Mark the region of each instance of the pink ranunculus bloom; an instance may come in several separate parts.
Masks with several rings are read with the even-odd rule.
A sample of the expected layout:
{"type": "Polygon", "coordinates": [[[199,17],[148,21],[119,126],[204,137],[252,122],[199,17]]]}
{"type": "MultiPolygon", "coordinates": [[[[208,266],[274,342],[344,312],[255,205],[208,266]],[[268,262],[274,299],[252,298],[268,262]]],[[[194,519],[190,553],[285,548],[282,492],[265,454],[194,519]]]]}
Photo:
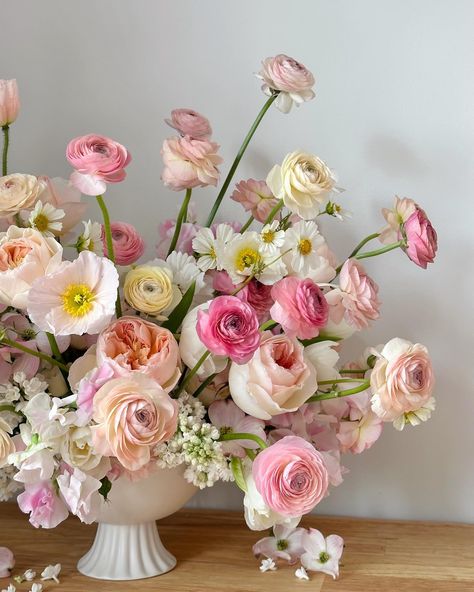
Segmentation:
{"type": "Polygon", "coordinates": [[[198,313],[196,329],[199,337],[203,344],[215,355],[227,356],[238,364],[244,364],[249,361],[259,346],[260,340],[259,324],[257,315],[252,307],[235,296],[218,296],[211,302],[207,311],[199,310],[198,313]]]}
{"type": "Polygon", "coordinates": [[[269,536],[261,539],[254,545],[252,549],[255,556],[264,556],[275,560],[282,559],[292,563],[297,561],[304,550],[302,542],[303,534],[307,531],[303,528],[296,528],[283,524],[274,525],[273,532],[273,536],[269,536]]]}
{"type": "MultiPolygon", "coordinates": [[[[158,258],[166,259],[169,248],[176,226],[176,220],[172,219],[168,219],[158,226],[159,239],[156,245],[156,251],[158,258]]],[[[176,251],[186,253],[192,256],[193,252],[192,242],[200,228],[200,226],[194,223],[187,222],[182,225],[179,237],[175,249],[176,251]]]]}
{"type": "Polygon", "coordinates": [[[18,87],[16,79],[4,80],[6,79],[0,79],[0,127],[9,125],[17,119],[20,105],[18,87]]]}
{"type": "Polygon", "coordinates": [[[437,251],[437,234],[426,214],[418,205],[415,210],[404,223],[404,230],[406,235],[407,245],[405,251],[409,258],[416,264],[424,269],[427,269],[427,264],[433,262],[437,251]]]}
{"type": "Polygon", "coordinates": [[[50,178],[46,176],[42,176],[38,178],[45,183],[45,188],[38,198],[43,204],[48,203],[58,209],[62,209],[66,215],[61,219],[62,227],[60,232],[62,236],[70,231],[83,219],[88,206],[87,202],[81,202],[81,192],[66,179],[58,178],[50,178]]]}
{"type": "Polygon", "coordinates": [[[222,159],[217,153],[219,147],[217,143],[202,139],[194,139],[186,135],[185,137],[172,137],[164,141],[161,153],[163,157],[165,167],[161,178],[165,185],[171,189],[177,191],[211,185],[216,186],[219,178],[219,172],[216,166],[221,163],[222,159]]]}
{"type": "Polygon", "coordinates": [[[19,508],[22,512],[31,514],[29,520],[32,525],[37,528],[55,528],[68,517],[69,513],[67,507],[63,501],[56,493],[51,481],[40,481],[35,483],[25,484],[25,491],[18,496],[17,500],[19,508]]]}
{"type": "Polygon", "coordinates": [[[264,82],[262,89],[266,95],[270,95],[275,91],[279,91],[279,95],[275,103],[278,109],[285,113],[289,112],[294,101],[298,105],[313,98],[315,94],[312,88],[315,83],[314,75],[302,64],[294,59],[284,54],[278,54],[277,56],[266,58],[262,63],[262,68],[257,76],[264,82]]]}
{"type": "Polygon", "coordinates": [[[125,469],[132,471],[140,469],[150,462],[152,449],[161,442],[169,440],[176,432],[178,413],[178,404],[160,386],[154,379],[139,373],[130,376],[112,379],[100,388],[94,396],[93,407],[93,419],[96,425],[91,426],[95,451],[104,456],[115,456],[125,469]]]}
{"type": "Polygon", "coordinates": [[[138,372],[155,379],[165,391],[169,392],[176,384],[181,374],[181,363],[178,344],[170,331],[151,322],[143,320],[138,317],[126,316],[114,321],[100,333],[97,343],[97,360],[99,365],[106,363],[110,365],[117,376],[126,376],[138,372]]]}
{"type": "Polygon", "coordinates": [[[301,557],[301,562],[304,567],[311,571],[318,571],[330,575],[335,579],[339,574],[339,561],[343,553],[344,543],[343,539],[337,535],[330,535],[325,539],[321,532],[315,529],[310,528],[308,532],[304,535],[302,541],[304,548],[304,552],[301,557]]]}
{"type": "Polygon", "coordinates": [[[195,139],[208,139],[212,134],[212,129],[207,118],[192,109],[182,108],[172,110],[170,119],[165,119],[166,123],[180,133],[181,136],[188,136],[195,139]]]}
{"type": "Polygon", "coordinates": [[[371,403],[373,411],[385,421],[393,421],[404,414],[416,411],[424,406],[432,396],[435,380],[431,361],[426,347],[420,344],[413,344],[405,339],[393,338],[381,350],[370,376],[370,384],[373,395],[371,403]]]}
{"type": "Polygon", "coordinates": [[[380,316],[379,311],[381,303],[378,298],[378,285],[367,274],[363,266],[356,259],[349,259],[344,264],[340,273],[340,288],[333,290],[325,295],[330,307],[330,316],[332,321],[339,324],[343,319],[351,326],[359,330],[366,328],[369,326],[371,320],[376,320],[380,316]]]}
{"type": "Polygon", "coordinates": [[[248,303],[255,311],[258,317],[260,323],[261,323],[269,319],[269,312],[274,302],[272,295],[272,286],[263,284],[254,278],[242,289],[236,294],[238,298],[248,303]]]}
{"type": "Polygon", "coordinates": [[[101,497],[98,492],[101,487],[101,481],[83,472],[77,468],[72,471],[67,470],[57,477],[57,482],[61,495],[71,513],[78,517],[84,524],[90,524],[96,521],[98,517],[101,501],[101,497]]]}
{"type": "MultiPolygon", "coordinates": [[[[119,265],[130,265],[136,262],[143,254],[145,250],[145,243],[143,239],[138,233],[136,229],[133,225],[123,222],[111,222],[111,229],[114,251],[115,263],[119,265]]],[[[102,225],[102,239],[104,256],[108,257],[107,245],[104,228],[102,225]]]]}
{"type": "Polygon", "coordinates": [[[231,196],[231,199],[241,204],[245,210],[251,212],[254,218],[263,224],[268,217],[271,211],[278,201],[272,193],[265,180],[260,181],[253,179],[249,179],[238,182],[231,196]]]}
{"type": "MultiPolygon", "coordinates": [[[[211,423],[225,433],[233,432],[236,433],[249,433],[257,436],[266,442],[265,426],[264,422],[260,420],[247,415],[231,400],[218,400],[212,403],[208,408],[208,412],[211,423]]],[[[243,458],[246,456],[245,448],[258,449],[258,444],[252,440],[236,440],[234,441],[227,441],[222,443],[222,449],[224,453],[243,458]]]]}
{"type": "Polygon", "coordinates": [[[327,324],[329,307],[323,293],[317,284],[310,279],[300,279],[296,277],[285,277],[272,287],[271,295],[275,302],[270,311],[271,318],[281,325],[285,332],[291,337],[297,337],[301,339],[311,339],[318,336],[320,329],[327,324]]]}
{"type": "Polygon", "coordinates": [[[106,183],[115,183],[123,181],[126,177],[125,168],[131,161],[131,155],[123,145],[105,136],[94,134],[90,134],[75,138],[69,142],[66,152],[67,159],[75,170],[71,177],[71,183],[86,195],[98,195],[106,192],[106,183]]]}
{"type": "Polygon", "coordinates": [[[321,454],[308,442],[298,436],[287,436],[259,453],[253,463],[252,472],[256,487],[266,504],[274,511],[284,516],[293,517],[300,516],[309,512],[323,499],[327,492],[329,481],[328,472],[321,454]]]}
{"type": "Polygon", "coordinates": [[[15,564],[15,560],[13,552],[9,548],[5,547],[0,547],[0,578],[6,578],[10,577],[11,571],[15,564]]]}

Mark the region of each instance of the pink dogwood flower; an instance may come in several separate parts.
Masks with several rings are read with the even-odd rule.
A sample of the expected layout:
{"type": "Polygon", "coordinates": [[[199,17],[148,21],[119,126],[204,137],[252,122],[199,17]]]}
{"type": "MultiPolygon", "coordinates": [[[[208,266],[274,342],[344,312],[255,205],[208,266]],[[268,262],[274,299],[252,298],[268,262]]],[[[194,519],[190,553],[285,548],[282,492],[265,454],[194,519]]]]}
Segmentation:
{"type": "Polygon", "coordinates": [[[253,552],[255,556],[262,555],[273,560],[282,559],[294,564],[303,552],[304,548],[302,542],[303,535],[307,532],[304,528],[294,528],[288,525],[280,524],[273,527],[273,536],[269,536],[261,539],[253,546],[253,552]]]}
{"type": "Polygon", "coordinates": [[[344,544],[343,539],[337,535],[330,535],[325,539],[320,531],[311,528],[302,538],[304,552],[301,556],[301,563],[307,570],[314,571],[319,571],[330,575],[335,579],[339,574],[339,561],[342,555],[344,544]]]}

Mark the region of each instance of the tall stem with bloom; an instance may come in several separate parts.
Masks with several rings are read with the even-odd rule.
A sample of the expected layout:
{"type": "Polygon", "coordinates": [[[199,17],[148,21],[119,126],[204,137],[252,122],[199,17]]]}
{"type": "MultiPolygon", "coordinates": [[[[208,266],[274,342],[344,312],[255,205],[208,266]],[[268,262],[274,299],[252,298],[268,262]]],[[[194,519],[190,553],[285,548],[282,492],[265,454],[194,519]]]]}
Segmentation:
{"type": "Polygon", "coordinates": [[[54,335],[46,331],[46,335],[54,358],[59,361],[63,363],[64,363],[64,361],[58,345],[54,335]]]}
{"type": "Polygon", "coordinates": [[[357,259],[362,259],[377,256],[406,245],[405,240],[401,240],[391,244],[379,249],[358,254],[354,257],[357,259]]]}
{"type": "Polygon", "coordinates": [[[187,217],[188,208],[192,193],[192,189],[187,189],[184,199],[177,218],[174,232],[167,255],[169,255],[175,248],[178,242],[179,237],[182,225],[186,221],[187,217]]]}
{"type": "Polygon", "coordinates": [[[349,389],[338,391],[332,391],[328,393],[323,393],[314,395],[307,400],[306,403],[316,402],[319,401],[332,399],[339,398],[350,395],[365,391],[370,387],[370,380],[365,380],[362,384],[356,387],[349,389]]]}
{"type": "Polygon", "coordinates": [[[7,174],[7,163],[9,143],[9,125],[7,124],[2,127],[3,134],[4,138],[2,158],[2,176],[8,175],[7,174]]]}
{"type": "Polygon", "coordinates": [[[242,440],[250,440],[254,441],[258,444],[261,449],[267,448],[267,444],[259,437],[254,434],[248,433],[225,433],[220,436],[219,441],[242,440]]]}
{"type": "Polygon", "coordinates": [[[68,372],[68,368],[65,364],[42,352],[31,349],[19,343],[9,339],[4,336],[0,341],[0,343],[6,346],[23,352],[36,357],[51,364],[56,366],[66,373],[68,372]]]}
{"type": "Polygon", "coordinates": [[[257,116],[245,138],[237,154],[226,178],[216,199],[205,225],[206,227],[210,227],[215,217],[229,185],[244,154],[258,126],[271,105],[278,95],[278,93],[275,93],[267,100],[257,116]]]}
{"type": "MultiPolygon", "coordinates": [[[[361,248],[366,244],[372,240],[373,240],[379,236],[380,236],[380,233],[374,233],[370,235],[369,235],[360,241],[347,258],[348,259],[349,259],[357,255],[361,248]]],[[[342,270],[343,263],[342,263],[336,268],[336,272],[338,273],[342,270]]]]}
{"type": "Polygon", "coordinates": [[[252,214],[242,227],[240,231],[241,234],[243,234],[251,225],[254,219],[254,217],[252,214]]]}
{"type": "MultiPolygon", "coordinates": [[[[103,218],[104,224],[104,229],[106,241],[107,249],[107,258],[115,264],[115,260],[113,242],[110,219],[108,211],[102,195],[96,196],[97,202],[101,210],[103,218]]],[[[117,290],[117,297],[115,306],[117,319],[122,316],[122,312],[120,298],[119,287],[117,290]]]]}

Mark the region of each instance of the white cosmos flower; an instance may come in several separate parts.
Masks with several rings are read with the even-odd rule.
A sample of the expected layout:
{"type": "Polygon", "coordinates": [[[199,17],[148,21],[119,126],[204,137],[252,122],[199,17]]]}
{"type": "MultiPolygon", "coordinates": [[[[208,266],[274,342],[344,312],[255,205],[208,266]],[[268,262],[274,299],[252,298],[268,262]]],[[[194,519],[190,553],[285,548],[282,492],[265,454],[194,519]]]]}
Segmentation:
{"type": "Polygon", "coordinates": [[[211,228],[201,228],[193,240],[192,244],[194,251],[200,255],[197,264],[202,271],[206,271],[212,269],[223,269],[220,263],[225,245],[229,242],[236,233],[230,225],[226,224],[217,224],[215,236],[211,228]]]}
{"type": "Polygon", "coordinates": [[[37,201],[35,206],[28,219],[29,226],[39,231],[45,236],[53,236],[60,233],[62,229],[62,222],[59,221],[65,216],[64,210],[55,208],[55,207],[48,203],[43,204],[41,201],[37,201]]]}
{"type": "Polygon", "coordinates": [[[282,250],[286,253],[283,259],[290,273],[302,277],[306,277],[313,271],[324,264],[316,249],[324,244],[324,239],[319,232],[317,224],[312,221],[300,221],[286,231],[285,242],[282,250]]]}
{"type": "Polygon", "coordinates": [[[285,233],[283,230],[279,230],[279,221],[274,219],[270,224],[266,224],[262,229],[259,235],[260,247],[261,252],[264,253],[278,254],[285,241],[285,233]]]}
{"type": "Polygon", "coordinates": [[[119,281],[118,273],[113,263],[107,259],[100,257],[89,251],[82,251],[74,262],[63,262],[56,271],[35,281],[29,295],[28,312],[31,320],[42,330],[58,335],[81,335],[85,333],[96,334],[108,325],[115,311],[115,303],[119,281]]]}
{"type": "Polygon", "coordinates": [[[84,231],[78,238],[75,244],[78,253],[85,251],[91,251],[97,254],[102,254],[103,250],[102,245],[102,226],[100,223],[89,220],[87,222],[83,220],[84,231]]]}

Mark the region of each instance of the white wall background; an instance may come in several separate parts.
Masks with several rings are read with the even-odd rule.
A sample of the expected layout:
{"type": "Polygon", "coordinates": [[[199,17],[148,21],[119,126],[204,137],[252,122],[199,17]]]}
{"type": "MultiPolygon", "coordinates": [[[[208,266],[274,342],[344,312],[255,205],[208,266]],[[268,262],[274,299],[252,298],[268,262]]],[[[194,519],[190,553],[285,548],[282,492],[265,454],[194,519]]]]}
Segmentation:
{"type": "MultiPolygon", "coordinates": [[[[162,121],[173,107],[193,107],[210,118],[225,161],[224,173],[264,99],[254,74],[263,58],[283,52],[302,60],[317,76],[317,99],[286,116],[272,108],[257,133],[236,178],[261,177],[288,152],[300,147],[318,154],[338,172],[340,185],[346,188],[341,200],[355,214],[350,224],[325,223],[331,245],[343,257],[360,238],[381,227],[380,208],[391,204],[395,193],[414,197],[427,211],[440,236],[437,263],[424,272],[397,251],[366,265],[381,286],[384,316],[370,331],[354,338],[353,351],[398,335],[429,346],[437,372],[438,409],[430,423],[400,434],[389,426],[375,447],[361,456],[346,459],[351,472],[318,508],[321,513],[400,518],[474,521],[474,428],[472,279],[473,237],[473,71],[467,67],[474,53],[472,30],[474,3],[469,0],[307,0],[171,1],[81,0],[14,0],[2,2],[0,46],[0,78],[17,77],[24,107],[12,133],[11,167],[17,171],[67,176],[70,171],[63,154],[69,138],[92,131],[108,135],[127,145],[134,157],[125,183],[110,188],[107,194],[115,218],[132,222],[145,232],[152,253],[159,221],[176,213],[180,196],[161,187],[160,145],[170,130],[162,121]]],[[[195,505],[240,508],[240,493],[230,485],[203,492],[194,501],[195,505]]],[[[200,212],[207,211],[216,191],[197,190],[194,197],[200,212]]],[[[235,218],[242,216],[237,204],[226,202],[221,214],[235,218]]]]}

